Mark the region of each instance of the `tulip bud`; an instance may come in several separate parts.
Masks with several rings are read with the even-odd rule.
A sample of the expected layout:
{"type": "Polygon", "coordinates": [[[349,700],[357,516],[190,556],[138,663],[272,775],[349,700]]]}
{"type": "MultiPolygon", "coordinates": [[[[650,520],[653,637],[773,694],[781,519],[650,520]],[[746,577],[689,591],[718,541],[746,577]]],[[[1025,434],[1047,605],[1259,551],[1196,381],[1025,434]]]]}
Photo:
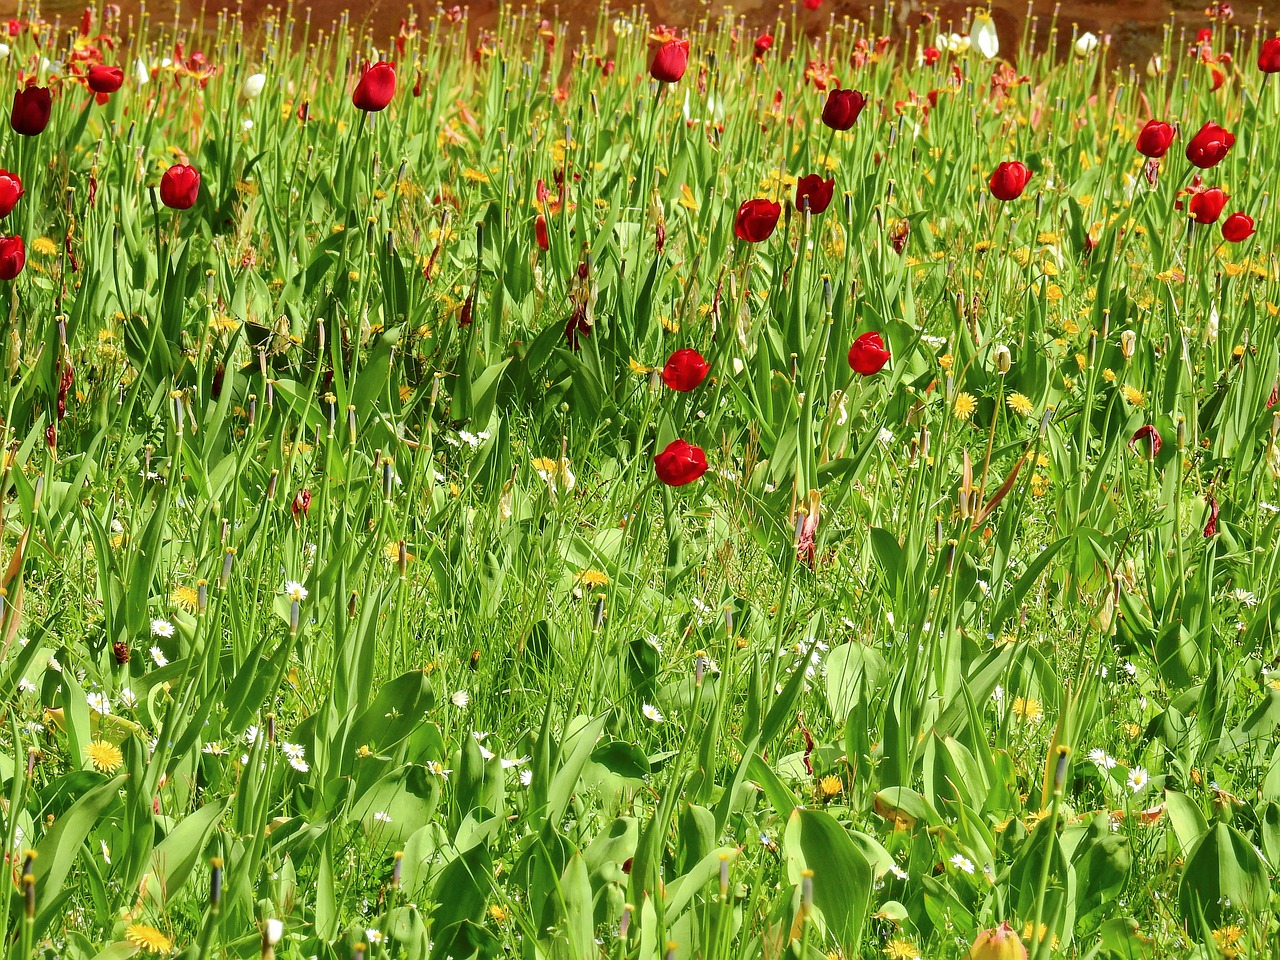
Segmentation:
{"type": "Polygon", "coordinates": [[[242,85],[241,92],[242,97],[247,100],[251,100],[255,99],[261,95],[265,87],[266,79],[266,75],[262,73],[255,73],[246,77],[242,85]]]}
{"type": "Polygon", "coordinates": [[[974,941],[968,954],[968,960],[1027,960],[1028,953],[1017,933],[1008,922],[1004,921],[997,927],[981,932],[974,941]]]}
{"type": "Polygon", "coordinates": [[[1007,374],[1011,367],[1011,353],[1008,347],[1004,345],[997,345],[993,351],[993,356],[998,370],[1001,375],[1007,374]]]}
{"type": "Polygon", "coordinates": [[[1136,333],[1132,330],[1126,330],[1121,332],[1120,337],[1120,347],[1121,353],[1125,360],[1131,360],[1134,355],[1136,348],[1136,333]]]}

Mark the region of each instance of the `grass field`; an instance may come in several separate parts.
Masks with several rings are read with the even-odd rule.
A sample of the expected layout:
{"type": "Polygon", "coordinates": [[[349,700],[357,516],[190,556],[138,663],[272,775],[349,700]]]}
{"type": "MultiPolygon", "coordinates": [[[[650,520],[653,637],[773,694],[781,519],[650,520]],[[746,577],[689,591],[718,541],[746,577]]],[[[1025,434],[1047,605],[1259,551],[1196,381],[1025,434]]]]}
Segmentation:
{"type": "Polygon", "coordinates": [[[0,836],[10,877],[0,904],[10,959],[123,960],[135,955],[342,960],[470,958],[1150,958],[1277,958],[1280,940],[1280,357],[1276,203],[1280,116],[1280,44],[1266,25],[1214,8],[1145,64],[1112,64],[1106,41],[1057,22],[1052,53],[988,19],[843,22],[808,40],[788,7],[772,25],[713,18],[669,28],[609,9],[585,35],[512,11],[479,37],[456,7],[404,25],[395,37],[287,17],[251,25],[223,14],[211,33],[97,10],[64,24],[26,8],[1,39],[0,84],[14,106],[0,137],[0,409],[4,433],[0,559],[0,836]]]}

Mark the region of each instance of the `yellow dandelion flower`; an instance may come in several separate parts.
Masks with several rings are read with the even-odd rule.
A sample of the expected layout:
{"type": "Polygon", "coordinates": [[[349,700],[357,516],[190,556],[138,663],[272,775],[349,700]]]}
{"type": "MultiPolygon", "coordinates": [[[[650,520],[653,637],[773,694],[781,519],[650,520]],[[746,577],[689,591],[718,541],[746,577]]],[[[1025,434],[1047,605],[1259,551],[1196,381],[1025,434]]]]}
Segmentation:
{"type": "Polygon", "coordinates": [[[1104,381],[1111,383],[1115,382],[1116,378],[1115,372],[1109,368],[1105,368],[1102,374],[1104,381]]]}
{"type": "Polygon", "coordinates": [[[1056,284],[1049,284],[1046,289],[1046,298],[1051,302],[1057,302],[1061,300],[1063,296],[1063,290],[1056,284]]]}
{"type": "Polygon", "coordinates": [[[1057,232],[1045,231],[1040,231],[1037,236],[1037,242],[1046,245],[1056,244],[1059,239],[1057,232]]]}
{"type": "Polygon", "coordinates": [[[236,192],[242,196],[247,195],[252,196],[256,196],[259,191],[258,185],[252,181],[241,180],[236,182],[235,187],[236,192]]]}
{"type": "Polygon", "coordinates": [[[111,773],[118,769],[123,763],[123,757],[119,748],[114,744],[96,739],[85,746],[85,755],[95,770],[104,773],[111,773]]]}
{"type": "Polygon", "coordinates": [[[1125,400],[1132,406],[1141,407],[1145,406],[1146,400],[1145,396],[1142,391],[1130,385],[1124,385],[1122,392],[1125,400]]]}
{"type": "Polygon", "coordinates": [[[462,173],[463,179],[471,182],[488,184],[490,181],[489,176],[482,171],[471,168],[465,168],[462,173]]]}
{"type": "Polygon", "coordinates": [[[224,335],[229,335],[235,332],[240,325],[240,321],[228,315],[217,315],[210,319],[209,324],[210,329],[219,334],[224,335]]]}
{"type": "Polygon", "coordinates": [[[58,246],[50,239],[43,237],[38,237],[32,242],[31,247],[34,253],[45,256],[50,256],[58,253],[58,246]]]}
{"type": "Polygon", "coordinates": [[[176,587],[171,596],[172,605],[192,613],[196,612],[199,602],[199,595],[197,589],[191,586],[183,584],[176,587]]]}
{"type": "Polygon", "coordinates": [[[953,404],[953,413],[959,420],[968,421],[976,409],[976,400],[972,395],[966,392],[960,392],[956,397],[953,404]]]}
{"type": "Polygon", "coordinates": [[[661,317],[660,320],[663,327],[668,333],[677,333],[680,329],[680,325],[678,321],[667,317],[661,317]]]}
{"type": "MultiPolygon", "coordinates": [[[[1022,939],[1026,941],[1031,941],[1032,939],[1043,940],[1049,936],[1049,932],[1047,924],[1040,924],[1038,930],[1038,936],[1033,938],[1033,926],[1032,922],[1027,922],[1022,929],[1022,939]]],[[[1059,939],[1055,934],[1051,939],[1051,950],[1056,953],[1059,943],[1059,939]]]]}
{"type": "Polygon", "coordinates": [[[687,184],[682,183],[680,193],[679,205],[695,213],[698,209],[698,203],[692,191],[687,184]]]}
{"type": "Polygon", "coordinates": [[[1020,416],[1031,416],[1034,412],[1034,405],[1030,399],[1020,392],[1014,392],[1007,397],[1006,402],[1009,409],[1020,416]]]}
{"type": "Polygon", "coordinates": [[[1042,704],[1035,698],[1018,697],[1014,700],[1013,707],[1014,714],[1025,721],[1033,721],[1040,718],[1043,714],[1042,704]]]}
{"type": "Polygon", "coordinates": [[[820,794],[824,797],[830,798],[835,796],[842,792],[843,787],[839,778],[834,775],[827,775],[820,780],[818,785],[820,794]]]}
{"type": "Polygon", "coordinates": [[[1077,353],[1074,357],[1079,370],[1084,371],[1087,367],[1087,357],[1082,353],[1077,353]]]}
{"type": "Polygon", "coordinates": [[[631,372],[639,376],[647,376],[652,369],[640,363],[632,356],[629,360],[629,368],[631,372]]]}
{"type": "Polygon", "coordinates": [[[610,581],[609,575],[595,568],[588,568],[578,573],[575,578],[579,584],[593,589],[607,585],[610,581]]]}
{"type": "Polygon", "coordinates": [[[948,371],[952,368],[954,361],[953,355],[949,354],[945,354],[939,358],[939,363],[942,369],[948,371]]]}
{"type": "Polygon", "coordinates": [[[913,942],[904,938],[896,938],[889,941],[882,950],[883,954],[891,960],[920,960],[920,952],[913,942]]]}
{"type": "Polygon", "coordinates": [[[1049,485],[1049,481],[1047,477],[1037,473],[1032,475],[1031,482],[1031,489],[1033,496],[1042,497],[1047,493],[1049,485]]]}
{"type": "Polygon", "coordinates": [[[419,185],[407,179],[397,181],[396,187],[396,191],[400,196],[411,199],[415,198],[421,195],[422,190],[419,185]]]}
{"type": "Polygon", "coordinates": [[[507,908],[498,904],[493,904],[488,909],[488,914],[490,918],[499,924],[505,923],[509,915],[507,908]]]}
{"type": "MultiPolygon", "coordinates": [[[[400,554],[400,541],[396,540],[391,540],[385,546],[383,552],[384,558],[391,563],[398,563],[400,554]]],[[[416,559],[415,555],[406,549],[406,561],[411,562],[416,559]]]]}
{"type": "Polygon", "coordinates": [[[172,951],[172,942],[170,938],[157,929],[149,925],[140,923],[132,923],[126,928],[125,938],[128,943],[148,953],[162,954],[172,951]]]}

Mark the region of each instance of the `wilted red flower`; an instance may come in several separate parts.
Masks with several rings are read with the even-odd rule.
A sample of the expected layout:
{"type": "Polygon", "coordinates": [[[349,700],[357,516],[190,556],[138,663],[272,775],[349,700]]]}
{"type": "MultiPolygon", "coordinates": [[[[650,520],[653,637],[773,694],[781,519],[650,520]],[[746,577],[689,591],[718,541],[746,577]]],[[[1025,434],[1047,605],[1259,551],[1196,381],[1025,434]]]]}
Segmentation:
{"type": "Polygon", "coordinates": [[[938,62],[941,57],[941,53],[939,49],[932,46],[924,47],[923,54],[923,61],[925,65],[932,66],[938,62]]]}
{"type": "Polygon", "coordinates": [[[1203,531],[1204,538],[1211,538],[1216,535],[1218,526],[1219,512],[1219,506],[1215,497],[1211,494],[1205,493],[1205,499],[1208,509],[1208,516],[1203,531]]]}
{"type": "Polygon", "coordinates": [[[671,39],[662,43],[655,52],[650,68],[650,74],[654,79],[664,83],[677,83],[687,71],[690,47],[689,40],[671,39]]]}
{"type": "Polygon", "coordinates": [[[0,169],[0,218],[7,217],[12,211],[25,192],[19,176],[6,170],[0,169]]]}
{"type": "Polygon", "coordinates": [[[1128,442],[1130,449],[1147,459],[1153,460],[1160,452],[1162,445],[1162,438],[1155,426],[1149,424],[1141,427],[1133,434],[1128,442]]]}
{"type": "Polygon", "coordinates": [[[550,243],[546,218],[544,214],[538,214],[535,221],[535,237],[538,247],[545,252],[549,250],[550,243]]]}
{"type": "Polygon", "coordinates": [[[15,92],[10,119],[12,129],[19,134],[25,136],[37,136],[47,127],[51,116],[52,96],[49,88],[31,85],[15,92]]]}
{"type": "Polygon", "coordinates": [[[1032,176],[1030,169],[1020,161],[1005,161],[1000,163],[989,179],[989,187],[991,192],[995,197],[1003,202],[1009,202],[1020,197],[1032,176]]]}
{"type": "Polygon", "coordinates": [[[678,392],[691,392],[705,380],[709,370],[709,364],[696,349],[684,348],[672,353],[662,371],[662,379],[669,388],[678,392]]]}
{"type": "Polygon", "coordinates": [[[835,182],[834,178],[825,181],[819,174],[812,174],[798,177],[795,202],[797,209],[803,212],[807,201],[809,211],[813,214],[820,214],[827,209],[833,197],[835,182]]]}
{"type": "Polygon", "coordinates": [[[1221,228],[1222,235],[1230,243],[1240,243],[1252,236],[1255,231],[1255,223],[1253,218],[1242,212],[1234,212],[1224,221],[1221,228]]]}
{"type": "Polygon", "coordinates": [[[98,94],[110,94],[118,91],[123,84],[124,76],[122,69],[116,66],[111,66],[96,64],[89,68],[86,77],[86,82],[89,89],[98,94]]]}
{"type": "Polygon", "coordinates": [[[394,97],[396,86],[396,74],[394,65],[386,61],[379,61],[371,65],[366,65],[361,76],[352,94],[352,101],[355,107],[366,112],[377,112],[386,108],[394,97]]]}
{"type": "Polygon", "coordinates": [[[1266,40],[1261,44],[1258,60],[1259,70],[1267,74],[1280,72],[1280,37],[1274,37],[1266,40]]]}
{"type": "Polygon", "coordinates": [[[22,236],[10,236],[0,237],[0,280],[14,280],[22,271],[26,262],[25,247],[22,236]]]}
{"type": "Polygon", "coordinates": [[[300,488],[296,494],[291,504],[291,513],[295,519],[300,516],[304,518],[308,516],[309,508],[312,498],[308,488],[300,488]]]}
{"type": "Polygon", "coordinates": [[[757,61],[762,60],[764,56],[771,48],[774,42],[774,37],[768,33],[764,33],[757,38],[754,45],[754,57],[757,61]]]}
{"type": "Polygon", "coordinates": [[[739,239],[753,243],[764,241],[773,233],[781,213],[781,204],[765,199],[753,199],[744,202],[738,210],[735,222],[735,234],[739,239]]]}
{"type": "Polygon", "coordinates": [[[1229,197],[1222,189],[1216,187],[1200,191],[1192,196],[1189,202],[1189,211],[1197,222],[1203,224],[1212,224],[1218,220],[1229,197]]]}
{"type": "Polygon", "coordinates": [[[165,206],[179,210],[189,209],[195,204],[198,197],[201,179],[198,171],[192,166],[180,164],[172,165],[163,175],[160,184],[160,197],[165,206]]]}
{"type": "Polygon", "coordinates": [[[708,465],[704,451],[700,447],[690,444],[682,439],[676,439],[654,457],[654,466],[656,475],[661,482],[669,486],[681,486],[692,482],[703,476],[708,469],[708,465]]]}
{"type": "Polygon", "coordinates": [[[1187,159],[1194,165],[1202,169],[1209,169],[1219,163],[1226,155],[1235,142],[1235,136],[1216,123],[1208,121],[1202,127],[1187,144],[1186,151],[1187,159]]]}
{"type": "Polygon", "coordinates": [[[869,331],[856,338],[849,351],[848,362],[853,371],[864,377],[871,376],[877,373],[889,362],[891,355],[879,332],[869,331]]]}
{"type": "Polygon", "coordinates": [[[1137,136],[1136,146],[1137,151],[1148,158],[1157,159],[1163,157],[1169,148],[1175,136],[1175,129],[1169,124],[1160,120],[1150,119],[1137,136]]]}
{"type": "Polygon", "coordinates": [[[820,7],[822,0],[804,0],[804,4],[805,8],[811,11],[815,11],[820,7]]]}
{"type": "Polygon", "coordinates": [[[834,131],[847,131],[854,125],[867,102],[866,96],[857,90],[832,89],[829,93],[821,117],[823,123],[834,131]]]}

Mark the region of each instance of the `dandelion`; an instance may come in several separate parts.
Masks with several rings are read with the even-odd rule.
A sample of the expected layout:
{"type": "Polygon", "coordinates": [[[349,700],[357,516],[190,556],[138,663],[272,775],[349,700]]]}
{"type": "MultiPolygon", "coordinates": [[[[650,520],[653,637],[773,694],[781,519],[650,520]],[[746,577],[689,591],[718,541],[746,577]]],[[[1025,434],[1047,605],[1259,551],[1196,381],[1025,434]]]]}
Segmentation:
{"type": "Polygon", "coordinates": [[[1042,704],[1034,698],[1016,697],[1013,704],[1013,710],[1015,715],[1028,722],[1037,720],[1043,715],[1042,704]]]}
{"type": "Polygon", "coordinates": [[[605,586],[609,584],[610,580],[609,576],[604,572],[594,568],[589,568],[579,572],[576,576],[577,582],[588,589],[593,589],[605,586]]]}
{"type": "Polygon", "coordinates": [[[1027,417],[1033,415],[1035,407],[1032,401],[1022,393],[1018,392],[1013,392],[1006,398],[1006,403],[1010,410],[1021,416],[1027,417]]]}
{"type": "Polygon", "coordinates": [[[171,939],[154,927],[140,923],[132,923],[126,928],[125,938],[128,943],[148,953],[159,954],[169,953],[172,949],[171,939]]]}
{"type": "Polygon", "coordinates": [[[174,636],[175,630],[174,625],[168,620],[160,618],[155,618],[150,621],[150,628],[152,636],[163,638],[170,638],[174,636]]]}
{"type": "Polygon", "coordinates": [[[642,706],[642,713],[647,719],[655,723],[660,723],[664,722],[664,717],[658,708],[645,702],[642,706]]]}
{"type": "Polygon", "coordinates": [[[960,392],[955,398],[953,405],[953,412],[957,419],[964,421],[968,421],[973,414],[976,408],[976,400],[972,395],[966,392],[960,392]]]}
{"type": "Polygon", "coordinates": [[[467,690],[459,690],[450,695],[450,701],[452,705],[459,709],[464,709],[470,704],[470,696],[467,690]]]}
{"type": "Polygon", "coordinates": [[[85,756],[96,771],[103,773],[112,773],[123,765],[123,756],[118,746],[111,743],[95,739],[85,746],[85,756]]]}
{"type": "Polygon", "coordinates": [[[881,952],[891,960],[920,960],[921,956],[919,950],[909,939],[901,938],[896,938],[888,941],[881,952]]]}
{"type": "Polygon", "coordinates": [[[149,648],[149,654],[152,660],[157,667],[163,667],[167,665],[169,661],[161,648],[154,645],[149,648]]]}
{"type": "Polygon", "coordinates": [[[488,913],[489,917],[499,924],[505,923],[509,916],[509,912],[506,907],[498,904],[494,904],[488,907],[488,913]]]}
{"type": "Polygon", "coordinates": [[[961,854],[957,853],[951,857],[949,861],[951,865],[969,875],[973,875],[975,871],[975,867],[972,861],[961,854]]]}
{"type": "Polygon", "coordinates": [[[285,582],[284,591],[289,600],[296,603],[301,603],[307,599],[308,595],[308,590],[299,582],[294,580],[290,580],[285,582]]]}
{"type": "Polygon", "coordinates": [[[1142,391],[1130,385],[1125,385],[1122,389],[1122,393],[1126,402],[1135,407],[1143,407],[1146,403],[1146,398],[1142,391]]]}
{"type": "Polygon", "coordinates": [[[34,253],[43,256],[51,256],[57,253],[59,248],[53,241],[45,237],[39,237],[32,241],[31,247],[34,253]]]}
{"type": "Polygon", "coordinates": [[[111,711],[110,703],[106,696],[97,692],[91,692],[86,695],[86,701],[90,709],[102,716],[106,716],[110,715],[111,711]]]}
{"type": "Polygon", "coordinates": [[[190,613],[194,613],[198,610],[199,602],[199,594],[195,587],[183,584],[176,587],[173,592],[171,598],[173,605],[190,613]]]}
{"type": "Polygon", "coordinates": [[[839,778],[833,775],[826,775],[819,782],[819,792],[823,797],[830,798],[839,794],[842,790],[843,786],[839,778]]]}
{"type": "Polygon", "coordinates": [[[1149,776],[1147,770],[1140,766],[1134,766],[1129,772],[1126,778],[1126,782],[1133,794],[1138,794],[1144,791],[1149,783],[1149,776]]]}

